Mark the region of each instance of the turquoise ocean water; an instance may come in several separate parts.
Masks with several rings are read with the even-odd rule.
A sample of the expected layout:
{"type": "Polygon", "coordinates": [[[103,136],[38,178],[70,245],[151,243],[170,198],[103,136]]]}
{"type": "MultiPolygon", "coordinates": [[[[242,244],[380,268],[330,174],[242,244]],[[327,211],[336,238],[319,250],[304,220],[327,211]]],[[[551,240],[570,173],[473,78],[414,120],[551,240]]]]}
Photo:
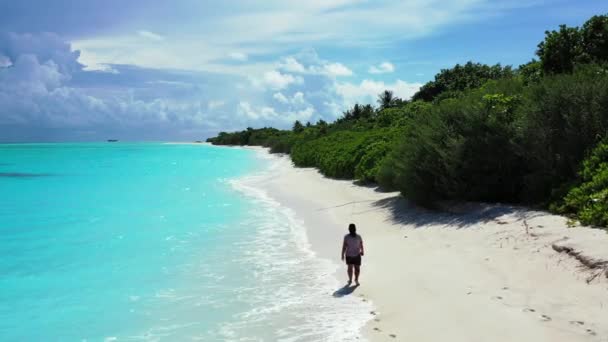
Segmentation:
{"type": "Polygon", "coordinates": [[[269,176],[273,161],[251,150],[207,146],[145,143],[31,144],[0,145],[0,341],[177,341],[186,340],[219,341],[347,341],[358,337],[358,329],[367,321],[369,309],[353,298],[333,298],[330,293],[339,285],[332,275],[338,265],[316,257],[309,248],[304,228],[290,209],[281,206],[255,185],[258,179],[269,176]]]}

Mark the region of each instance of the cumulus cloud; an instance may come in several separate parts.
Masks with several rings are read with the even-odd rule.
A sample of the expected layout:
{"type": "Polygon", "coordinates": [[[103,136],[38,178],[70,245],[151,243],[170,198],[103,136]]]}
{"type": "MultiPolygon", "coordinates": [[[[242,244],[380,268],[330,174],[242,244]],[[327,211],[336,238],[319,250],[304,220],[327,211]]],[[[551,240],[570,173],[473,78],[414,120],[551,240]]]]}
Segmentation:
{"type": "Polygon", "coordinates": [[[376,74],[391,73],[395,71],[395,68],[393,64],[389,62],[383,62],[376,66],[371,66],[368,71],[368,72],[372,74],[376,74]]]}
{"type": "Polygon", "coordinates": [[[238,105],[237,110],[237,114],[245,117],[249,119],[255,120],[266,119],[264,120],[272,119],[278,117],[278,113],[276,112],[274,108],[266,106],[262,106],[258,108],[254,108],[249,102],[245,101],[241,101],[238,105]]]}
{"type": "Polygon", "coordinates": [[[306,102],[304,98],[304,93],[300,91],[294,93],[292,97],[288,97],[283,94],[280,92],[273,94],[273,98],[280,103],[285,104],[299,105],[306,104],[306,102]]]}
{"type": "Polygon", "coordinates": [[[268,88],[272,90],[280,90],[286,88],[292,84],[302,84],[305,82],[301,76],[295,76],[291,74],[283,73],[279,71],[275,70],[271,70],[264,73],[263,77],[260,79],[252,79],[252,84],[259,87],[264,88],[268,88]]]}
{"type": "Polygon", "coordinates": [[[351,70],[342,64],[340,63],[331,63],[323,65],[321,73],[334,77],[341,76],[349,76],[353,75],[353,74],[352,70],[351,70]]]}
{"type": "Polygon", "coordinates": [[[259,125],[270,125],[274,126],[287,127],[292,124],[295,120],[308,121],[312,118],[316,111],[311,105],[300,109],[292,109],[281,111],[278,110],[273,107],[264,105],[253,105],[247,101],[239,101],[237,108],[237,115],[241,118],[251,122],[251,119],[259,125]]]}
{"type": "Polygon", "coordinates": [[[349,76],[353,76],[353,71],[341,63],[337,62],[330,62],[319,58],[315,51],[306,51],[300,56],[307,61],[305,62],[301,61],[293,56],[284,57],[278,64],[278,69],[283,71],[301,74],[324,75],[332,77],[349,76]]]}
{"type": "Polygon", "coordinates": [[[315,109],[312,107],[307,107],[305,108],[300,110],[292,111],[288,111],[283,121],[290,123],[296,121],[296,120],[303,121],[310,121],[310,120],[315,113],[315,109]]]}
{"type": "Polygon", "coordinates": [[[278,92],[273,95],[273,97],[274,99],[279,102],[285,104],[289,103],[289,99],[286,96],[279,92],[278,92]]]}
{"type": "Polygon", "coordinates": [[[261,87],[238,87],[246,78],[231,78],[226,75],[207,75],[195,76],[195,73],[171,72],[152,69],[142,69],[131,66],[107,65],[117,73],[109,73],[98,70],[88,71],[78,62],[79,52],[71,50],[71,46],[54,35],[10,35],[2,35],[0,42],[0,55],[5,57],[3,64],[12,66],[0,68],[0,122],[6,127],[21,127],[21,131],[32,130],[34,126],[46,131],[50,127],[63,130],[65,137],[76,131],[88,132],[87,138],[101,126],[107,131],[128,130],[136,137],[152,131],[169,131],[173,134],[193,134],[204,131],[213,132],[224,129],[241,129],[248,126],[269,125],[287,127],[293,119],[307,120],[317,113],[315,105],[306,101],[304,77],[309,75],[298,75],[273,69],[262,74],[257,81],[261,87]],[[264,102],[266,92],[277,101],[281,108],[277,109],[264,102]],[[286,92],[290,87],[300,87],[294,91],[286,92]],[[229,97],[224,99],[228,90],[232,90],[229,97]]]}
{"type": "Polygon", "coordinates": [[[296,58],[295,58],[291,56],[284,58],[279,64],[279,68],[285,71],[297,73],[305,73],[306,69],[303,64],[302,64],[296,60],[296,58]]]}
{"type": "MultiPolygon", "coordinates": [[[[408,82],[398,79],[393,82],[387,82],[371,79],[365,79],[359,82],[341,81],[340,76],[353,75],[352,71],[342,64],[320,58],[314,50],[308,49],[292,55],[282,57],[276,65],[276,72],[301,77],[303,81],[297,84],[291,83],[289,88],[278,89],[264,88],[269,102],[274,110],[279,115],[271,125],[280,126],[284,122],[294,119],[315,121],[319,119],[332,120],[339,116],[345,109],[357,103],[376,103],[378,94],[385,90],[392,90],[396,96],[409,100],[422,84],[408,82]]],[[[394,70],[392,65],[381,63],[377,67],[385,71],[394,70]]],[[[260,118],[263,105],[259,105],[252,111],[259,114],[254,116],[260,118]]]]}
{"type": "Polygon", "coordinates": [[[378,94],[385,90],[389,90],[393,91],[395,96],[405,99],[410,99],[413,94],[415,94],[422,85],[421,83],[409,83],[398,79],[392,84],[367,79],[358,84],[344,82],[335,84],[335,89],[336,93],[342,96],[346,105],[350,106],[356,103],[375,103],[378,94]]]}
{"type": "MultiPolygon", "coordinates": [[[[208,107],[200,99],[197,87],[187,82],[159,78],[143,83],[140,75],[136,88],[120,85],[130,77],[116,78],[116,83],[104,83],[107,77],[97,71],[92,72],[83,70],[83,66],[78,62],[79,52],[71,50],[70,45],[64,42],[55,35],[50,34],[32,35],[28,34],[20,35],[11,33],[0,35],[0,53],[9,67],[0,68],[0,122],[8,132],[0,131],[0,138],[9,134],[15,139],[20,139],[11,132],[17,130],[28,133],[35,127],[43,131],[50,128],[63,130],[66,136],[71,136],[72,132],[91,132],[100,127],[108,127],[115,130],[124,127],[151,127],[171,129],[179,131],[180,127],[192,125],[212,125],[210,111],[221,106],[219,102],[210,102],[208,107]],[[164,95],[155,94],[154,89],[159,89],[164,95]]],[[[44,139],[44,132],[35,136],[44,139]]]]}
{"type": "Polygon", "coordinates": [[[37,138],[44,140],[49,129],[61,131],[56,137],[73,137],[76,132],[86,132],[86,139],[104,139],[119,131],[134,139],[146,137],[156,140],[176,136],[186,139],[200,139],[222,130],[237,130],[249,126],[253,127],[272,126],[288,129],[294,120],[313,121],[320,119],[331,120],[353,102],[374,102],[377,94],[385,89],[392,89],[397,96],[408,98],[420,85],[398,80],[390,84],[367,79],[359,83],[339,81],[341,77],[352,75],[352,71],[340,63],[322,59],[311,49],[289,56],[285,56],[251,78],[222,74],[173,71],[111,64],[105,66],[115,73],[92,70],[78,62],[80,54],[56,35],[50,34],[33,35],[2,34],[0,38],[0,92],[0,140],[10,135],[19,138],[16,132],[28,134],[38,128],[37,138]],[[161,132],[154,137],[151,132],[161,132]]]}
{"type": "Polygon", "coordinates": [[[0,33],[0,54],[4,56],[10,63],[14,63],[20,55],[29,54],[36,56],[41,63],[45,63],[48,61],[52,61],[57,65],[60,72],[68,74],[82,69],[83,65],[78,62],[80,51],[72,51],[70,45],[57,35],[52,33],[45,33],[36,35],[30,34],[18,34],[9,32],[7,33],[0,33]]]}
{"type": "Polygon", "coordinates": [[[1,112],[0,119],[3,124],[24,124],[72,129],[76,127],[90,127],[102,124],[124,125],[173,124],[188,122],[201,123],[203,118],[200,103],[194,102],[183,103],[169,98],[140,99],[129,93],[121,94],[115,93],[110,96],[97,96],[90,93],[86,89],[68,86],[71,75],[60,72],[60,66],[53,61],[39,62],[35,55],[25,54],[19,56],[12,67],[4,69],[0,74],[0,104],[1,112]]]}
{"type": "Polygon", "coordinates": [[[296,92],[293,96],[291,102],[295,104],[304,104],[305,102],[304,98],[304,94],[301,92],[296,92]]]}

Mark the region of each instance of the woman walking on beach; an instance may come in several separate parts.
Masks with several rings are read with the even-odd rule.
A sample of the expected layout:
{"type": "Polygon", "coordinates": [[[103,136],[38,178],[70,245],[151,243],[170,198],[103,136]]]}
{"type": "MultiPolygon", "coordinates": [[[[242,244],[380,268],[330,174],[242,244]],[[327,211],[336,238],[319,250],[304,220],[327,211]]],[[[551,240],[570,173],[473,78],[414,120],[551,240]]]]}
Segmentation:
{"type": "Polygon", "coordinates": [[[348,228],[349,230],[349,234],[345,235],[343,242],[341,254],[341,259],[346,261],[348,277],[348,286],[352,283],[353,270],[354,268],[355,279],[355,283],[358,287],[360,285],[359,281],[361,258],[364,254],[363,241],[360,235],[356,234],[356,225],[351,223],[348,228]]]}

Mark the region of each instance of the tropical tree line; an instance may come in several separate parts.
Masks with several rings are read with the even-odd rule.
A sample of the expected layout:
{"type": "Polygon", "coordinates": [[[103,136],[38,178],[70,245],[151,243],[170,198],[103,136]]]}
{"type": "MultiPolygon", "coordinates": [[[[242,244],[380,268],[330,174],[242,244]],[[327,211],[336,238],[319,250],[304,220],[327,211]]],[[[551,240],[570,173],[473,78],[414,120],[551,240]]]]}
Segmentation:
{"type": "Polygon", "coordinates": [[[558,30],[546,31],[544,40],[539,44],[535,59],[516,68],[499,64],[491,66],[472,62],[442,70],[409,100],[397,98],[388,90],[378,95],[377,106],[357,104],[347,110],[334,122],[303,123],[296,121],[291,130],[278,130],[273,128],[249,129],[240,132],[222,133],[207,141],[220,145],[257,145],[269,147],[273,153],[289,153],[296,166],[317,168],[326,176],[373,182],[388,190],[399,190],[403,195],[419,204],[431,207],[441,200],[454,200],[517,203],[547,208],[559,213],[572,215],[588,225],[608,226],[608,15],[593,16],[581,27],[560,26],[558,30]]]}

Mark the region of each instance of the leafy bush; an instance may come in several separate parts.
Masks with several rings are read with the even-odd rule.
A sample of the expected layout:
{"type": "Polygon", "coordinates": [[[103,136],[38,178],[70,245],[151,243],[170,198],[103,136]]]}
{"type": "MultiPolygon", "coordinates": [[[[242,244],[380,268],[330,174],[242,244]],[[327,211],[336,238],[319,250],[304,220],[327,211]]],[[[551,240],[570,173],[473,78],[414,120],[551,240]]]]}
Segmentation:
{"type": "Polygon", "coordinates": [[[587,225],[608,226],[608,140],[605,140],[596,147],[590,157],[585,160],[580,175],[580,183],[576,186],[570,189],[567,195],[560,201],[551,206],[552,210],[562,214],[568,214],[573,213],[582,223],[587,225]]]}
{"type": "Polygon", "coordinates": [[[374,120],[374,127],[397,127],[404,126],[415,116],[427,110],[432,106],[431,103],[420,101],[414,101],[401,106],[384,109],[378,112],[374,120]]]}
{"type": "Polygon", "coordinates": [[[458,199],[492,201],[516,201],[519,189],[522,171],[521,154],[516,144],[517,130],[517,119],[515,110],[520,101],[518,95],[523,86],[520,80],[508,79],[497,82],[490,82],[480,89],[466,93],[462,98],[445,100],[436,105],[424,115],[415,116],[400,140],[400,144],[387,159],[386,164],[382,166],[379,176],[380,182],[401,191],[404,195],[422,204],[429,204],[438,199],[458,199]]]}
{"type": "Polygon", "coordinates": [[[364,153],[355,169],[355,178],[367,182],[373,182],[377,181],[377,175],[379,171],[382,160],[384,159],[390,147],[390,142],[384,140],[380,140],[372,143],[366,147],[364,153]]]}
{"type": "Polygon", "coordinates": [[[295,165],[303,167],[317,167],[325,176],[336,178],[359,178],[365,180],[375,179],[375,169],[383,155],[383,144],[390,140],[393,135],[391,130],[383,129],[355,131],[338,131],[317,139],[307,141],[296,145],[292,150],[291,156],[295,165]],[[365,164],[360,166],[356,172],[358,165],[363,159],[365,164]]]}
{"type": "Polygon", "coordinates": [[[526,163],[530,171],[526,176],[524,184],[525,189],[524,200],[533,203],[546,202],[554,191],[554,198],[564,194],[554,190],[576,178],[577,172],[584,157],[608,133],[608,70],[599,66],[579,67],[573,74],[564,74],[546,77],[528,88],[523,95],[522,103],[518,111],[522,119],[523,148],[526,152],[526,163]]]}

